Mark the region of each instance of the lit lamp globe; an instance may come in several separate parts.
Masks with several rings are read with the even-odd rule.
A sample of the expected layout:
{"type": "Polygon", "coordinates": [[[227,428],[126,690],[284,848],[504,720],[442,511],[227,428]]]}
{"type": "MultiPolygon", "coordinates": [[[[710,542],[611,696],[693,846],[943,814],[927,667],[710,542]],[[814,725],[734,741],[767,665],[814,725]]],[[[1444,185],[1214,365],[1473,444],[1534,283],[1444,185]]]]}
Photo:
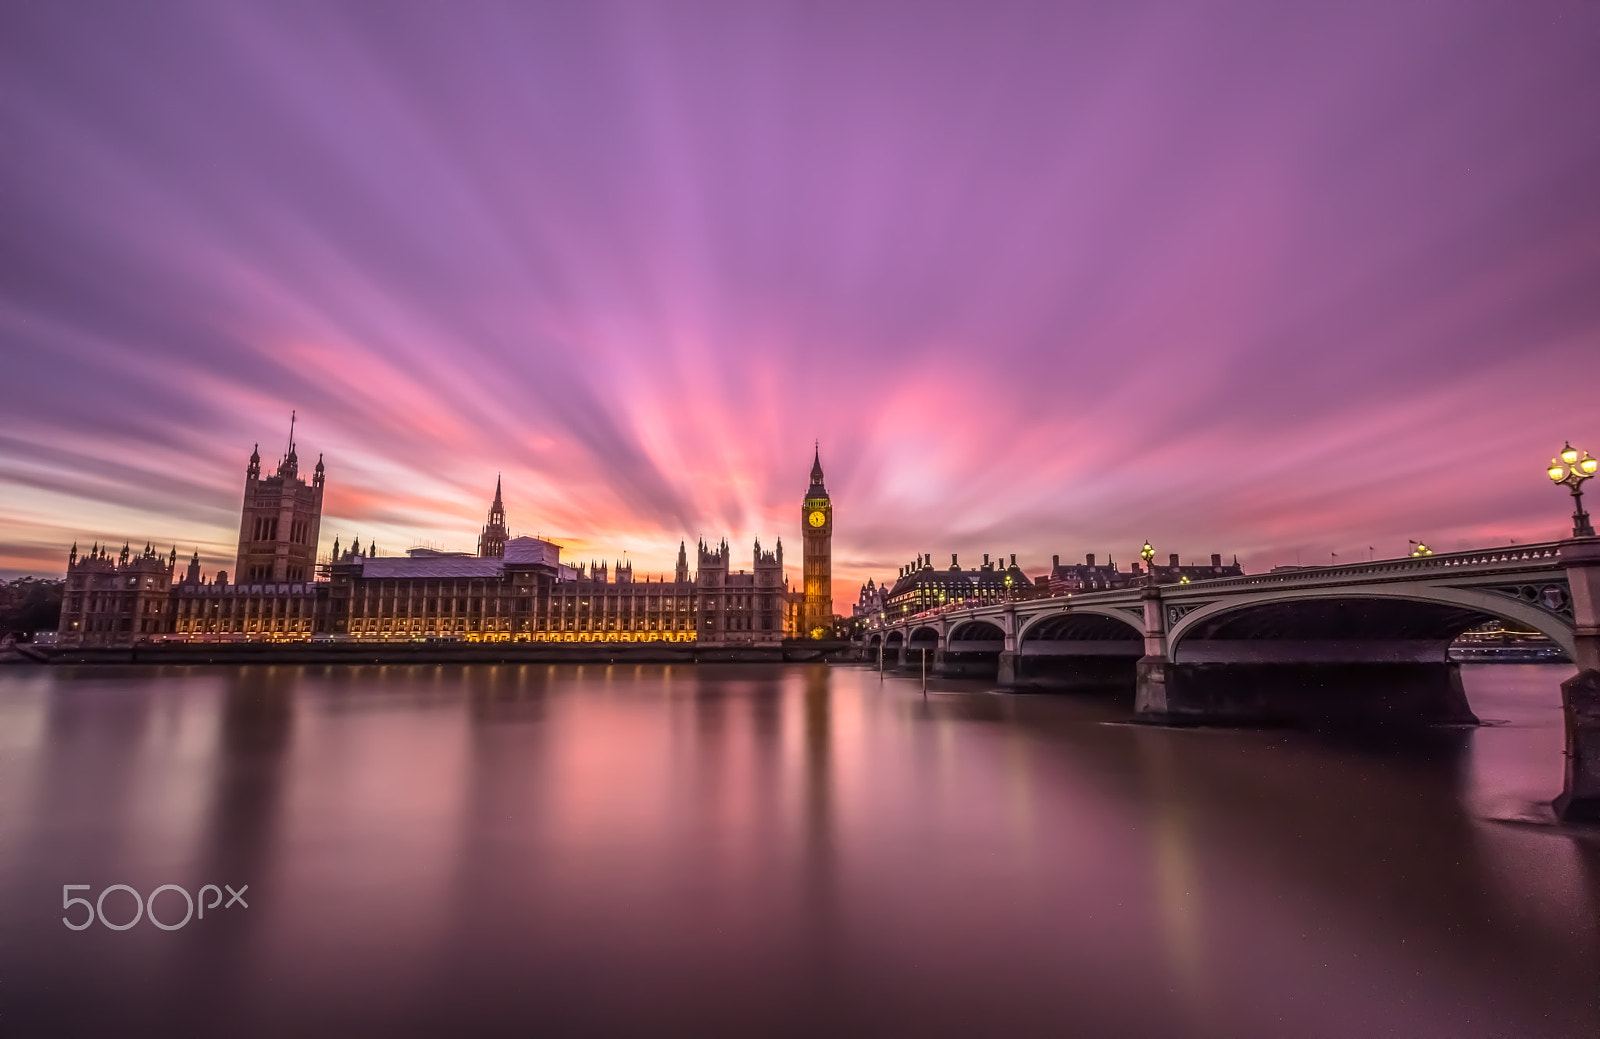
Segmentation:
{"type": "Polygon", "coordinates": [[[1582,483],[1593,476],[1600,464],[1589,452],[1576,450],[1567,441],[1558,457],[1552,459],[1546,472],[1554,484],[1568,486],[1574,499],[1573,537],[1595,537],[1595,532],[1587,513],[1583,508],[1581,488],[1582,483]]]}

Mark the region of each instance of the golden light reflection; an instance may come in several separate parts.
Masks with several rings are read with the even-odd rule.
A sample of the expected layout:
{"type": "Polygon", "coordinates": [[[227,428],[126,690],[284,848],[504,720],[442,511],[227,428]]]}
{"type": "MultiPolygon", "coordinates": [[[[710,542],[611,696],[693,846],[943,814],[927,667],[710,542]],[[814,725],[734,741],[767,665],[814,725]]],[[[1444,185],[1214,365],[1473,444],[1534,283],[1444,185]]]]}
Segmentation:
{"type": "Polygon", "coordinates": [[[1172,757],[1171,733],[1152,731],[1137,733],[1137,744],[1153,806],[1153,868],[1154,900],[1165,949],[1184,1009],[1197,1031],[1206,1032],[1204,1024],[1211,1016],[1205,997],[1206,989],[1203,967],[1203,941],[1198,894],[1201,882],[1194,862],[1193,843],[1183,811],[1183,792],[1172,757]]]}

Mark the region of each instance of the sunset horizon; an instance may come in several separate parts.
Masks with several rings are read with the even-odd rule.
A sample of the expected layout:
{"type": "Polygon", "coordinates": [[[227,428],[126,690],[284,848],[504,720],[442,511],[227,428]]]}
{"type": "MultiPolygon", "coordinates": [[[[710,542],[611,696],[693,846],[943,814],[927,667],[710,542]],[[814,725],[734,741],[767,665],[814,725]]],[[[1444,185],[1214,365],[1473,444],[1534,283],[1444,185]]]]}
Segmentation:
{"type": "Polygon", "coordinates": [[[1312,13],[1233,3],[1208,14],[1057,10],[1004,21],[878,5],[845,27],[826,12],[719,9],[441,12],[399,4],[382,35],[345,10],[174,7],[164,19],[19,7],[5,13],[0,115],[17,144],[0,163],[15,218],[0,287],[0,332],[12,363],[11,412],[0,445],[0,573],[60,574],[72,543],[151,541],[225,568],[250,445],[281,454],[290,412],[329,468],[324,536],[469,549],[499,473],[513,527],[562,539],[573,554],[668,570],[680,539],[796,539],[794,505],[813,441],[820,441],[839,511],[834,560],[836,608],[919,553],[1014,554],[1029,571],[1090,552],[1128,559],[1145,539],[1187,558],[1236,553],[1247,569],[1403,553],[1412,539],[1450,550],[1560,537],[1565,511],[1540,469],[1562,442],[1600,443],[1582,372],[1600,330],[1596,293],[1600,95],[1591,22],[1527,19],[1519,12],[1359,5],[1312,13]]]}

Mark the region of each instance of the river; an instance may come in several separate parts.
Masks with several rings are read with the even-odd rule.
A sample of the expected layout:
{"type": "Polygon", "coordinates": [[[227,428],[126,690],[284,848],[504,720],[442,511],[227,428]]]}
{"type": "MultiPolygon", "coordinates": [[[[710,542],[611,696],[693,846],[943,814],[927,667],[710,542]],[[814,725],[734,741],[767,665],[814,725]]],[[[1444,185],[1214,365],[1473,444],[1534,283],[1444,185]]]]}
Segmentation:
{"type": "Polygon", "coordinates": [[[1151,728],[1126,724],[1129,704],[1096,697],[998,694],[979,681],[921,683],[851,665],[0,668],[0,1033],[13,1036],[142,1034],[162,1025],[170,1035],[559,1035],[1600,1036],[1600,831],[1554,826],[1544,805],[1561,786],[1560,666],[1471,665],[1463,669],[1468,696],[1486,726],[1390,734],[1151,728]]]}

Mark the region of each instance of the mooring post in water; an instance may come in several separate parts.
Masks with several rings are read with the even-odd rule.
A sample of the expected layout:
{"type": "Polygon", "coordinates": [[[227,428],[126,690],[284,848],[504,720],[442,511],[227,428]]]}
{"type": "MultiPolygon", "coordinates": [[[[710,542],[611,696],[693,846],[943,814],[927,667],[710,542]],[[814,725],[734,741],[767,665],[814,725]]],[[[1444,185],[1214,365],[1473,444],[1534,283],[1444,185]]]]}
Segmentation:
{"type": "Polygon", "coordinates": [[[880,682],[884,681],[884,670],[885,640],[880,640],[879,656],[880,672],[880,682]]]}
{"type": "Polygon", "coordinates": [[[922,682],[922,689],[925,696],[927,689],[927,651],[925,646],[920,652],[921,660],[922,682]]]}

